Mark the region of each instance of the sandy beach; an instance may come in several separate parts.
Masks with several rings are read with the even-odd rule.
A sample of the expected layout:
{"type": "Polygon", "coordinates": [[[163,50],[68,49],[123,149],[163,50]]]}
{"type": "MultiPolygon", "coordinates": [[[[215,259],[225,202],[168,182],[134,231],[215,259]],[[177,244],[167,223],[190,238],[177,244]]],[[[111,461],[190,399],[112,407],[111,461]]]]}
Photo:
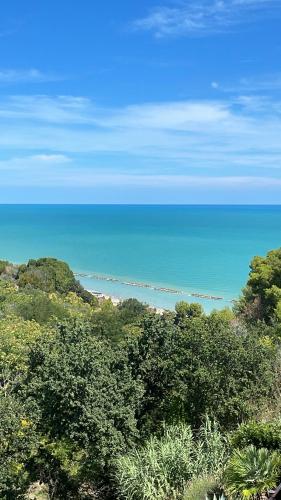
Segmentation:
{"type": "MultiPolygon", "coordinates": [[[[100,300],[111,300],[112,304],[115,306],[116,306],[124,300],[126,300],[118,297],[106,294],[105,294],[102,292],[97,291],[88,289],[87,291],[100,300]]],[[[159,314],[163,314],[165,310],[165,309],[157,307],[151,304],[148,304],[149,308],[153,309],[154,310],[159,314]]]]}

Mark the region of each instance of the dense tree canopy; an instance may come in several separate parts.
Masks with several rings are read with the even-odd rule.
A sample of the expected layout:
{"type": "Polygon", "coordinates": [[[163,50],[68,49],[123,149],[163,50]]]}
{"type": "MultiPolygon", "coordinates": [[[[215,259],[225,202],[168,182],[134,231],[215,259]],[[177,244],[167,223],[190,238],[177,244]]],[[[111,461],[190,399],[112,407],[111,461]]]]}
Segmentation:
{"type": "Polygon", "coordinates": [[[38,343],[32,351],[30,358],[30,366],[27,382],[27,396],[37,404],[41,414],[40,429],[52,440],[60,440],[73,441],[83,451],[81,469],[81,475],[85,469],[91,477],[98,477],[112,458],[129,447],[137,437],[136,414],[142,393],[142,383],[133,379],[125,350],[113,349],[107,341],[99,339],[92,335],[91,326],[76,320],[58,325],[55,338],[38,343]]]}
{"type": "Polygon", "coordinates": [[[178,327],[172,315],[161,316],[152,315],[144,320],[142,334],[137,337],[136,342],[132,347],[132,358],[136,372],[144,382],[146,391],[144,396],[141,417],[149,427],[155,428],[159,421],[185,421],[195,426],[199,425],[206,413],[217,418],[224,427],[230,427],[255,413],[267,397],[273,396],[274,386],[274,367],[277,351],[273,344],[245,331],[238,334],[236,328],[219,315],[197,318],[185,324],[184,329],[178,327]]]}
{"type": "Polygon", "coordinates": [[[271,251],[265,257],[255,256],[250,265],[250,272],[248,281],[246,287],[243,292],[243,296],[239,304],[239,309],[244,313],[246,317],[259,319],[263,319],[267,322],[275,320],[281,321],[281,248],[271,251]]]}
{"type": "Polygon", "coordinates": [[[110,300],[98,300],[81,286],[67,264],[52,258],[30,260],[27,265],[17,266],[4,261],[0,261],[0,498],[4,500],[59,499],[164,500],[213,499],[214,493],[230,500],[229,491],[239,491],[241,485],[253,480],[262,469],[263,481],[256,481],[253,499],[259,498],[267,484],[273,485],[281,475],[280,395],[281,379],[280,345],[281,315],[281,249],[269,253],[265,258],[257,257],[253,259],[248,283],[239,302],[234,308],[205,314],[201,305],[179,302],[174,311],[159,313],[135,299],[124,300],[116,308],[110,300]],[[189,436],[189,449],[185,446],[181,435],[189,436]],[[268,463],[268,472],[261,461],[268,463]]]}

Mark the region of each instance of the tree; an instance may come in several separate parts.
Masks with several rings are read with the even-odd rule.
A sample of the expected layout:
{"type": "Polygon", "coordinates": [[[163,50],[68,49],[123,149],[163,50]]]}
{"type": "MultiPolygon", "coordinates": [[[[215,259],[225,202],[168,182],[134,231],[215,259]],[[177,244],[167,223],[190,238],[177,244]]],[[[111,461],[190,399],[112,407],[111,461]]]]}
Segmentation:
{"type": "Polygon", "coordinates": [[[277,353],[274,344],[265,342],[251,333],[237,333],[234,327],[226,320],[218,315],[188,320],[184,327],[177,327],[171,315],[152,315],[145,317],[141,334],[131,340],[130,351],[136,377],[140,377],[144,384],[145,390],[139,417],[139,425],[145,434],[158,429],[163,420],[169,422],[184,421],[197,428],[205,414],[215,417],[223,427],[230,428],[254,414],[264,402],[266,398],[273,395],[275,376],[273,368],[277,353]]]}
{"type": "Polygon", "coordinates": [[[119,303],[117,307],[121,321],[124,324],[134,323],[139,320],[140,317],[147,311],[148,307],[147,305],[141,302],[134,298],[130,298],[130,299],[123,300],[123,301],[119,303]]]}
{"type": "Polygon", "coordinates": [[[23,375],[27,372],[28,366],[28,359],[30,350],[37,340],[45,334],[52,335],[34,321],[24,321],[23,319],[14,317],[0,319],[0,390],[4,393],[10,392],[21,380],[23,375]]]}
{"type": "Polygon", "coordinates": [[[46,292],[57,292],[64,294],[73,291],[83,298],[87,302],[91,303],[91,302],[95,303],[93,295],[86,291],[76,279],[68,264],[54,258],[41,258],[36,260],[32,259],[25,265],[20,266],[18,272],[18,285],[22,288],[28,286],[35,288],[38,288],[46,292]]]}
{"type": "Polygon", "coordinates": [[[177,317],[177,319],[181,320],[185,318],[189,318],[187,319],[203,316],[204,312],[202,306],[198,303],[190,303],[183,301],[181,301],[176,304],[175,309],[177,317]]]}
{"type": "Polygon", "coordinates": [[[135,416],[142,392],[141,383],[133,380],[126,353],[119,349],[113,349],[109,343],[93,336],[90,326],[77,320],[59,324],[56,336],[49,340],[40,343],[32,350],[29,373],[26,382],[26,397],[37,405],[41,414],[40,429],[50,440],[63,448],[64,463],[73,461],[75,457],[79,464],[79,481],[93,482],[105,478],[111,460],[118,454],[128,449],[138,436],[135,416]]]}
{"type": "Polygon", "coordinates": [[[0,391],[0,495],[1,499],[10,500],[21,498],[29,483],[30,477],[27,467],[27,462],[36,451],[38,441],[35,429],[35,423],[30,417],[29,412],[23,403],[19,401],[12,395],[5,395],[0,391]]]}
{"type": "Polygon", "coordinates": [[[236,307],[239,312],[249,319],[260,319],[269,322],[273,319],[280,319],[281,297],[281,247],[280,249],[269,251],[265,257],[254,257],[250,265],[250,272],[247,284],[242,296],[236,307]]]}

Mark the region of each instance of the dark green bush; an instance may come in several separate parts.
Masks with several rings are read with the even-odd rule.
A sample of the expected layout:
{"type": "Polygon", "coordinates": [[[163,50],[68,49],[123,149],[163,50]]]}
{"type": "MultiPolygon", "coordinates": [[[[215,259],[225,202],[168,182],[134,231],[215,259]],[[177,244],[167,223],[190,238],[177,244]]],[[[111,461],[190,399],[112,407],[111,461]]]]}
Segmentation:
{"type": "Polygon", "coordinates": [[[270,450],[281,450],[281,419],[276,421],[264,422],[252,422],[241,424],[236,431],[234,431],[231,437],[231,441],[232,445],[236,448],[243,448],[249,445],[253,445],[257,448],[266,448],[270,450]]]}
{"type": "Polygon", "coordinates": [[[64,462],[73,460],[73,450],[78,449],[76,459],[78,464],[80,480],[94,481],[105,477],[108,466],[114,456],[127,450],[135,441],[138,435],[135,416],[139,405],[142,389],[140,382],[133,380],[126,352],[113,349],[109,343],[93,336],[91,327],[80,321],[74,320],[59,324],[55,337],[45,342],[41,340],[31,354],[29,374],[26,383],[26,397],[37,405],[41,413],[40,431],[49,436],[49,440],[58,444],[63,443],[64,462]],[[71,446],[64,446],[70,442],[71,446]]]}
{"type": "Polygon", "coordinates": [[[80,283],[76,280],[74,275],[67,263],[50,257],[29,260],[27,264],[20,266],[18,272],[18,284],[20,288],[24,288],[28,286],[39,289],[46,292],[57,292],[62,294],[66,294],[71,291],[75,292],[79,296],[86,302],[96,305],[97,302],[91,293],[84,289],[80,283]]]}

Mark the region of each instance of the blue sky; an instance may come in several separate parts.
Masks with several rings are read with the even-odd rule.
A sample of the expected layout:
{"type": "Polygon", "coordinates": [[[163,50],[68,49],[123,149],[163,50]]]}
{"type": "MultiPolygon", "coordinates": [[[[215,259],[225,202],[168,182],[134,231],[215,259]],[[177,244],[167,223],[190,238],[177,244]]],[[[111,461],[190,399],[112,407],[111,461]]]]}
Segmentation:
{"type": "Polygon", "coordinates": [[[1,6],[0,33],[0,202],[59,203],[281,203],[281,0],[141,0],[106,0],[102,2],[69,0],[10,0],[1,6]]]}

